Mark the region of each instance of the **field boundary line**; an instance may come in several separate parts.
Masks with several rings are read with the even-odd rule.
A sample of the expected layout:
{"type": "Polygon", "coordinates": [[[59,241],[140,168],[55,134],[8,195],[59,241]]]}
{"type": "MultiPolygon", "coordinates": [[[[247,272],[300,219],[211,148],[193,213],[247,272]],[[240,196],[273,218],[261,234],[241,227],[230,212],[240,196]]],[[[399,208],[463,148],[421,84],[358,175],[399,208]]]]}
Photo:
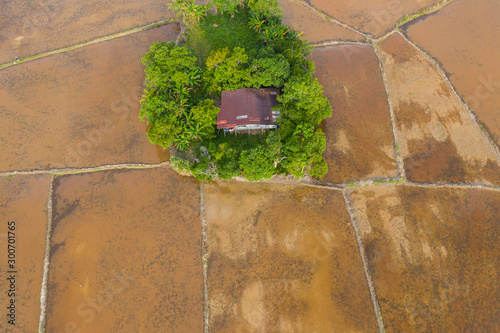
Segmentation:
{"type": "Polygon", "coordinates": [[[470,188],[479,189],[483,189],[487,190],[500,191],[500,186],[492,185],[478,184],[456,183],[457,184],[451,183],[422,183],[410,181],[409,181],[404,184],[401,185],[404,185],[417,187],[432,188],[449,188],[472,189],[470,188]]]}
{"type": "Polygon", "coordinates": [[[208,257],[208,222],[206,217],[206,213],[205,192],[205,183],[200,181],[200,212],[202,244],[201,253],[202,253],[203,273],[203,282],[204,288],[203,292],[204,296],[204,327],[203,332],[208,333],[209,331],[210,308],[209,305],[208,282],[208,265],[207,261],[208,257]]]}
{"type": "Polygon", "coordinates": [[[379,333],[384,333],[385,331],[382,315],[377,298],[375,290],[369,269],[367,260],[362,239],[359,233],[359,228],[355,219],[354,215],[354,211],[352,207],[349,190],[345,189],[347,190],[342,191],[343,196],[346,207],[354,233],[358,247],[362,263],[364,270],[365,276],[369,291],[371,301],[379,331],[379,333]]]}
{"type": "Polygon", "coordinates": [[[165,25],[172,23],[178,23],[172,18],[163,20],[127,30],[97,38],[92,40],[72,45],[41,53],[40,53],[22,58],[18,61],[11,61],[6,63],[0,64],[0,70],[16,65],[24,63],[49,56],[62,53],[80,48],[91,45],[125,36],[157,27],[165,25]]]}
{"type": "Polygon", "coordinates": [[[369,42],[361,42],[351,41],[333,40],[328,40],[324,41],[315,43],[313,43],[308,44],[316,48],[317,47],[337,46],[338,45],[354,45],[367,46],[371,46],[373,45],[369,42]]]}
{"type": "Polygon", "coordinates": [[[17,175],[49,174],[62,175],[76,174],[83,173],[95,172],[107,170],[132,169],[145,169],[168,166],[169,167],[171,166],[171,162],[167,160],[167,161],[159,163],[150,164],[132,163],[114,164],[110,164],[92,167],[80,168],[58,168],[43,170],[16,170],[10,171],[0,172],[0,177],[11,177],[17,175]]]}
{"type": "Polygon", "coordinates": [[[426,7],[425,7],[414,13],[407,15],[399,20],[396,24],[395,26],[395,30],[408,23],[416,20],[423,16],[428,15],[435,13],[450,4],[456,1],[457,0],[444,0],[440,2],[426,7]]]}
{"type": "Polygon", "coordinates": [[[404,162],[401,154],[398,135],[396,127],[396,119],[390,92],[389,90],[387,76],[384,70],[383,65],[380,54],[379,45],[374,41],[373,46],[374,52],[376,56],[384,87],[386,93],[386,97],[388,104],[390,118],[394,142],[394,155],[396,162],[398,170],[399,175],[402,179],[406,180],[406,175],[404,167],[404,162]]]}
{"type": "MultiPolygon", "coordinates": [[[[359,188],[388,185],[405,185],[425,187],[447,187],[470,188],[500,190],[500,185],[493,185],[473,183],[445,183],[423,182],[414,182],[400,176],[396,177],[380,177],[359,179],[337,183],[327,182],[323,182],[307,177],[294,179],[289,176],[278,176],[274,178],[257,182],[262,183],[299,186],[300,185],[324,189],[328,189],[338,191],[342,191],[346,189],[359,188]]],[[[5,177],[10,178],[17,175],[23,176],[24,175],[47,174],[55,176],[73,175],[77,174],[88,173],[111,170],[133,170],[150,169],[162,167],[169,168],[178,172],[168,160],[164,162],[153,164],[124,164],[106,165],[84,168],[74,168],[22,171],[14,171],[0,172],[0,177],[5,177]]],[[[251,182],[241,177],[236,177],[226,181],[242,182],[251,182]]],[[[217,178],[213,180],[225,181],[217,178]]],[[[190,176],[190,174],[184,174],[190,176]]]]}
{"type": "Polygon", "coordinates": [[[378,38],[374,39],[377,42],[381,42],[395,32],[400,31],[399,29],[404,25],[414,21],[424,16],[436,13],[437,12],[448,5],[456,1],[457,0],[445,0],[441,2],[422,9],[420,11],[407,15],[399,20],[394,27],[394,28],[378,38]]]}
{"type": "Polygon", "coordinates": [[[46,227],[45,250],[44,259],[43,274],[40,297],[40,313],[39,326],[38,333],[46,333],[46,311],[47,307],[48,285],[48,279],[50,259],[50,246],[52,229],[53,213],[53,202],[54,180],[55,176],[51,174],[50,179],[47,203],[47,223],[46,227]]]}

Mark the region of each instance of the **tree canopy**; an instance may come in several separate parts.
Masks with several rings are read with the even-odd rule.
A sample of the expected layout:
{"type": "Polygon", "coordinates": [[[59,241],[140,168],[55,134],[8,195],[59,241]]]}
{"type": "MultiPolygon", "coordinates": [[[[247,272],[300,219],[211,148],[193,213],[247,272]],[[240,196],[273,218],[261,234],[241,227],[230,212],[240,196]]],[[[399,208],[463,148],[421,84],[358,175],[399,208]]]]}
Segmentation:
{"type": "Polygon", "coordinates": [[[331,108],[318,81],[314,77],[314,63],[306,59],[313,49],[306,41],[300,39],[300,34],[281,22],[282,12],[276,0],[250,0],[244,1],[216,0],[206,5],[195,5],[193,0],[175,0],[171,7],[177,11],[187,29],[182,43],[166,42],[154,43],[142,60],[146,68],[145,92],[141,101],[140,119],[149,121],[148,137],[150,141],[163,147],[173,147],[172,161],[180,168],[187,170],[200,179],[210,179],[217,177],[228,179],[237,176],[243,176],[252,181],[269,178],[277,174],[291,174],[298,178],[307,175],[322,177],[328,169],[322,155],[326,146],[325,135],[318,127],[324,118],[331,116],[331,108]],[[277,107],[281,114],[277,119],[278,129],[255,135],[218,133],[216,127],[221,91],[262,87],[281,88],[281,94],[277,98],[280,103],[277,107]]]}

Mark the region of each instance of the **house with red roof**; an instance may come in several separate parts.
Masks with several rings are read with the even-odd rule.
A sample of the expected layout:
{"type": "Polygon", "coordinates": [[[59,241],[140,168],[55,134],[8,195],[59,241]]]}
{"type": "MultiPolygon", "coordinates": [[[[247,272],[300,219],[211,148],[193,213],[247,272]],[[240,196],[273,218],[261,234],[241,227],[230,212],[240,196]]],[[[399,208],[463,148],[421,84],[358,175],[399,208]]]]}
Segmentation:
{"type": "Polygon", "coordinates": [[[269,129],[275,129],[277,126],[275,122],[281,111],[273,111],[272,108],[280,103],[276,100],[281,90],[274,88],[243,88],[232,91],[222,91],[221,96],[221,102],[220,111],[217,116],[217,129],[225,129],[229,131],[236,130],[269,129]]]}

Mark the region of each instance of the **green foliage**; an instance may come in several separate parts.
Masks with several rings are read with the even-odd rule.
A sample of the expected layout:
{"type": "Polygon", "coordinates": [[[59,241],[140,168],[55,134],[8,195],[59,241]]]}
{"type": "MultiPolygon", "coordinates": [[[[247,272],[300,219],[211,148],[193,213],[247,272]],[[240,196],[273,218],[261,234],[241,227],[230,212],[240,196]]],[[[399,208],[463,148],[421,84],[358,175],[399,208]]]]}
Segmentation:
{"type": "Polygon", "coordinates": [[[252,87],[270,87],[272,86],[278,88],[282,87],[284,83],[290,76],[290,66],[288,61],[283,55],[274,53],[273,49],[268,47],[261,50],[257,59],[255,59],[252,63],[251,69],[253,70],[252,77],[252,87]]]}
{"type": "Polygon", "coordinates": [[[284,152],[287,157],[287,159],[283,161],[283,166],[287,171],[296,177],[301,177],[306,174],[310,174],[314,176],[322,176],[321,172],[325,171],[323,166],[321,165],[323,160],[321,155],[326,147],[326,140],[324,135],[320,129],[316,129],[310,124],[305,123],[297,126],[291,137],[286,142],[284,148],[284,152]],[[316,167],[312,168],[315,163],[316,167]]]}
{"type": "Polygon", "coordinates": [[[296,124],[305,123],[313,124],[311,126],[318,126],[324,118],[331,116],[331,107],[327,99],[323,94],[322,87],[316,79],[311,77],[295,77],[288,81],[284,86],[283,93],[276,98],[281,104],[277,107],[281,110],[282,116],[287,118],[296,124]]]}
{"type": "Polygon", "coordinates": [[[177,170],[181,172],[186,172],[191,170],[191,165],[189,161],[176,156],[171,156],[170,159],[171,164],[172,162],[172,167],[177,170]]]}
{"type": "Polygon", "coordinates": [[[148,136],[151,142],[166,147],[173,145],[178,151],[171,158],[173,167],[181,171],[188,171],[201,180],[209,180],[215,177],[228,179],[241,175],[252,181],[267,179],[277,174],[291,174],[297,177],[308,175],[320,178],[327,172],[327,165],[322,156],[326,146],[325,135],[317,128],[324,118],[331,116],[331,108],[317,80],[313,77],[314,63],[306,59],[313,49],[307,42],[299,39],[300,34],[281,22],[282,13],[276,0],[216,0],[203,8],[194,4],[192,0],[175,0],[171,7],[179,12],[188,28],[186,46],[179,46],[172,43],[154,43],[143,59],[146,69],[146,88],[141,104],[140,118],[147,119],[149,125],[148,136]],[[250,88],[269,87],[281,88],[283,93],[277,97],[280,104],[276,108],[281,114],[277,131],[267,131],[259,135],[218,133],[215,124],[219,110],[214,101],[223,91],[250,88]],[[214,14],[206,12],[211,5],[215,10],[214,14]]]}
{"type": "Polygon", "coordinates": [[[206,62],[206,70],[204,74],[204,81],[208,92],[217,96],[221,95],[221,91],[253,87],[257,88],[262,87],[273,87],[280,88],[289,77],[290,73],[290,67],[288,61],[283,55],[274,53],[273,48],[265,47],[260,49],[257,57],[250,62],[250,57],[243,48],[235,47],[231,52],[227,46],[225,48],[211,52],[206,62]]]}
{"type": "Polygon", "coordinates": [[[209,3],[205,5],[196,5],[194,0],[174,0],[173,3],[166,4],[169,8],[177,12],[176,15],[177,17],[181,16],[185,21],[192,22],[198,22],[207,15],[208,10],[212,7],[213,3],[209,3]]]}
{"type": "Polygon", "coordinates": [[[181,88],[199,83],[197,79],[198,68],[196,56],[185,47],[176,46],[174,42],[154,42],[150,49],[142,59],[142,63],[147,66],[145,70],[146,74],[146,86],[147,90],[154,89],[163,90],[167,88],[181,88]]]}
{"type": "Polygon", "coordinates": [[[221,108],[215,106],[213,99],[205,99],[199,103],[191,109],[191,114],[193,115],[194,123],[202,129],[206,130],[206,137],[214,137],[216,118],[221,108]]]}
{"type": "Polygon", "coordinates": [[[220,95],[221,91],[226,90],[234,90],[250,86],[250,73],[248,69],[248,62],[249,58],[244,49],[236,46],[231,52],[228,47],[226,47],[217,51],[212,51],[206,62],[207,67],[205,73],[204,80],[207,87],[207,91],[215,95],[220,95]]]}
{"type": "Polygon", "coordinates": [[[208,43],[211,49],[216,51],[228,47],[230,51],[237,47],[241,47],[248,51],[258,49],[261,47],[257,32],[248,27],[249,17],[248,11],[240,10],[234,14],[233,19],[229,14],[219,15],[208,15],[199,25],[203,35],[202,35],[200,43],[208,43]]]}
{"type": "Polygon", "coordinates": [[[257,146],[257,147],[247,151],[243,151],[240,156],[240,164],[244,174],[247,179],[251,181],[257,181],[263,179],[261,178],[267,179],[271,178],[275,173],[274,161],[268,154],[267,147],[263,146],[257,146]]]}
{"type": "Polygon", "coordinates": [[[257,16],[271,18],[281,18],[284,16],[281,8],[277,0],[248,0],[247,3],[249,10],[257,16]]]}
{"type": "Polygon", "coordinates": [[[213,123],[216,118],[218,111],[211,100],[197,103],[199,92],[201,88],[201,70],[198,66],[196,57],[185,47],[176,45],[172,42],[167,43],[154,43],[147,54],[141,59],[146,68],[146,88],[141,103],[140,119],[147,119],[149,125],[148,138],[152,143],[160,145],[165,148],[172,144],[181,150],[187,149],[193,141],[213,135],[215,130],[213,123]],[[207,111],[207,115],[201,114],[207,111]]]}

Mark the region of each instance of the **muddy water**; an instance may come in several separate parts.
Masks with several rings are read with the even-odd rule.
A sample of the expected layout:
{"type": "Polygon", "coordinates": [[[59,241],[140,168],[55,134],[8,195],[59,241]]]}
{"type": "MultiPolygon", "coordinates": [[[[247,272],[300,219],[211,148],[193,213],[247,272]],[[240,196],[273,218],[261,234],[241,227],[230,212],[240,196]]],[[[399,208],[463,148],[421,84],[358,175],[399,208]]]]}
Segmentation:
{"type": "Polygon", "coordinates": [[[381,0],[359,0],[355,1],[349,0],[310,0],[311,4],[316,8],[341,21],[371,35],[378,37],[383,35],[391,30],[399,20],[407,15],[409,15],[429,6],[441,2],[438,0],[397,0],[393,1],[381,0]]]}
{"type": "Polygon", "coordinates": [[[209,258],[208,263],[208,287],[210,303],[210,331],[217,332],[371,332],[377,329],[357,245],[341,193],[337,191],[309,187],[245,183],[239,182],[221,182],[205,185],[206,214],[208,225],[209,258]]]}
{"type": "Polygon", "coordinates": [[[387,332],[495,332],[499,330],[497,310],[500,306],[497,264],[500,248],[497,237],[499,233],[500,192],[474,189],[426,188],[403,186],[386,186],[355,191],[353,196],[355,207],[355,216],[359,224],[385,326],[387,332]]]}
{"type": "Polygon", "coordinates": [[[16,56],[20,58],[83,42],[136,27],[170,18],[174,15],[166,9],[166,1],[160,0],[147,1],[143,0],[129,1],[125,0],[111,1],[106,2],[93,0],[83,2],[77,1],[63,1],[51,0],[31,2],[20,0],[2,0],[0,22],[0,63],[14,60],[16,56]]]}
{"type": "Polygon", "coordinates": [[[325,130],[326,128],[327,147],[324,156],[328,164],[328,172],[321,180],[336,183],[372,177],[397,177],[397,171],[394,156],[393,137],[386,94],[376,56],[371,47],[355,45],[337,46],[316,48],[310,58],[316,65],[316,76],[323,87],[325,94],[328,98],[333,109],[331,118],[326,119],[325,130]]]}
{"type": "Polygon", "coordinates": [[[492,148],[474,123],[461,103],[434,65],[419,51],[406,41],[402,35],[395,33],[381,43],[381,58],[387,77],[389,93],[393,104],[396,125],[407,178],[419,182],[436,182],[500,184],[500,163],[492,148]]]}
{"type": "Polygon", "coordinates": [[[181,177],[171,170],[158,168],[146,170],[124,171],[110,171],[59,177],[55,179],[53,231],[52,235],[48,292],[47,332],[76,332],[78,328],[83,332],[155,332],[167,330],[173,332],[201,332],[203,327],[203,280],[201,256],[201,223],[199,217],[199,188],[197,182],[190,178],[181,177]]]}
{"type": "Polygon", "coordinates": [[[128,36],[11,67],[0,71],[0,140],[2,144],[0,150],[0,171],[11,170],[81,167],[121,163],[154,163],[164,161],[169,154],[149,143],[146,134],[146,124],[138,121],[139,100],[143,90],[144,73],[140,59],[154,41],[175,40],[179,29],[176,25],[169,25],[128,36]]]}
{"type": "Polygon", "coordinates": [[[425,18],[405,28],[407,34],[413,41],[439,60],[446,71],[450,80],[464,100],[477,116],[479,120],[489,132],[494,139],[497,145],[500,145],[500,67],[498,63],[500,52],[500,22],[498,18],[500,14],[500,2],[495,0],[469,1],[459,0],[446,7],[430,17],[425,18]]]}
{"type": "Polygon", "coordinates": [[[283,23],[290,26],[299,32],[303,32],[303,39],[305,39],[312,43],[335,40],[338,41],[360,41],[365,40],[363,36],[336,23],[330,21],[298,1],[296,0],[281,0],[279,1],[284,13],[284,18],[283,23]]]}
{"type": "Polygon", "coordinates": [[[0,300],[2,311],[2,318],[0,322],[0,332],[37,332],[40,315],[40,296],[43,273],[47,217],[46,211],[50,179],[50,175],[37,175],[25,176],[18,175],[9,180],[5,177],[0,177],[0,215],[2,219],[0,234],[0,253],[2,272],[0,283],[0,300]],[[8,224],[11,220],[15,222],[15,230],[11,230],[14,242],[10,240],[10,244],[14,247],[15,262],[8,263],[8,224]],[[15,326],[7,323],[7,307],[10,303],[11,299],[15,299],[15,326]],[[7,295],[12,283],[6,279],[12,275],[6,271],[15,271],[14,291],[15,295],[7,295]],[[11,263],[15,267],[8,267],[11,263]]]}

